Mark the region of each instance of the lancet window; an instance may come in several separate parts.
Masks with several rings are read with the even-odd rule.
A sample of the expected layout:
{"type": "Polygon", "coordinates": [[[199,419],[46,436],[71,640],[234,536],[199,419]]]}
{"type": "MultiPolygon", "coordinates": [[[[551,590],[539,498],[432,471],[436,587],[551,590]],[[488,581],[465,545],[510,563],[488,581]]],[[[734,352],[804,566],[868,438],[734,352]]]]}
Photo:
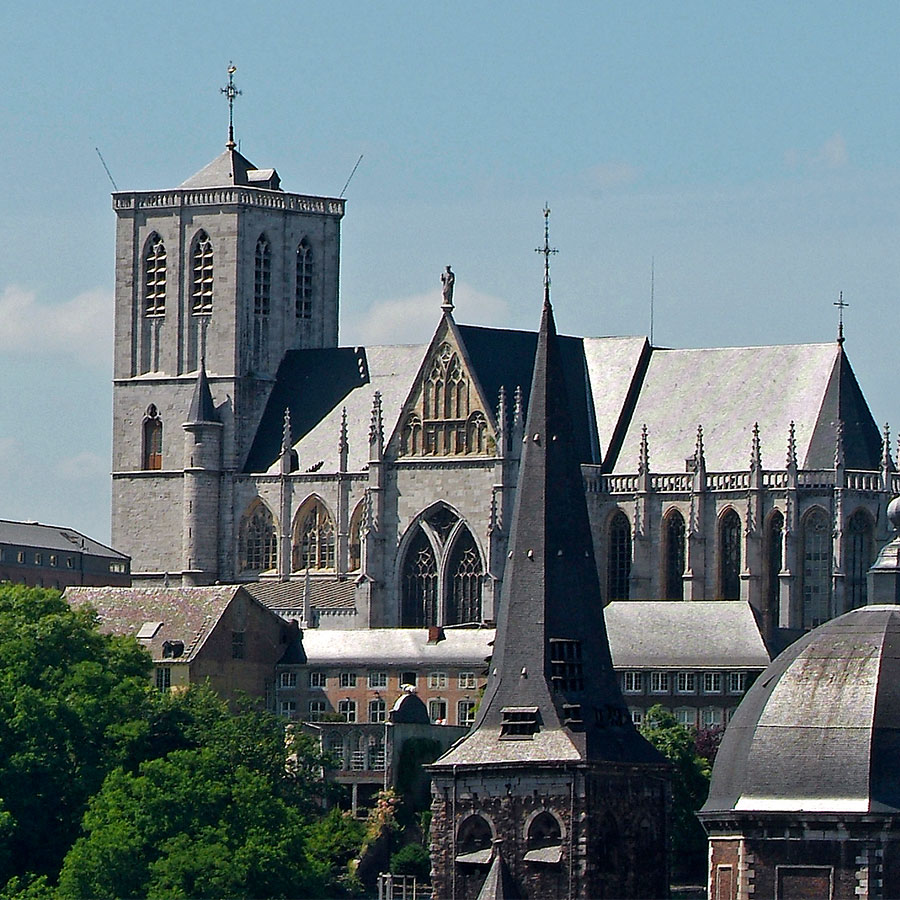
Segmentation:
{"type": "Polygon", "coordinates": [[[765,557],[766,567],[765,590],[765,601],[773,627],[777,627],[780,620],[780,579],[779,575],[783,565],[783,549],[784,515],[776,509],[769,519],[765,534],[765,557]]]}
{"type": "Polygon", "coordinates": [[[277,561],[277,537],[273,514],[263,502],[257,500],[249,510],[242,523],[240,534],[240,567],[242,572],[259,572],[275,569],[277,561]]]}
{"type": "Polygon", "coordinates": [[[265,235],[261,235],[257,241],[255,255],[254,286],[254,314],[260,316],[266,316],[270,315],[271,297],[271,248],[265,235]]]}
{"type": "Polygon", "coordinates": [[[729,509],[722,516],[719,523],[719,567],[720,599],[733,600],[740,600],[741,544],[741,524],[740,517],[733,509],[729,509]]]}
{"type": "Polygon", "coordinates": [[[873,525],[870,516],[863,510],[858,510],[851,516],[847,527],[846,544],[848,551],[848,561],[846,571],[846,599],[847,609],[853,609],[865,605],[867,601],[867,572],[873,561],[873,525]]]}
{"type": "Polygon", "coordinates": [[[312,318],[313,276],[313,257],[312,250],[305,237],[298,246],[296,256],[296,276],[295,313],[297,319],[306,320],[312,318]]]}
{"type": "Polygon", "coordinates": [[[211,313],[213,304],[213,250],[210,238],[206,232],[201,230],[195,238],[192,254],[191,287],[191,294],[192,312],[199,315],[211,313]]]}
{"type": "Polygon", "coordinates": [[[803,522],[802,533],[802,558],[803,562],[802,581],[802,599],[803,605],[802,628],[812,628],[818,626],[832,617],[831,590],[832,566],[832,540],[830,518],[821,508],[815,508],[808,513],[803,522]]]}
{"type": "Polygon", "coordinates": [[[294,539],[294,571],[311,570],[335,570],[335,527],[333,519],[321,501],[313,498],[298,513],[294,539]]]}
{"type": "Polygon", "coordinates": [[[664,545],[664,571],[663,598],[669,600],[682,600],[684,596],[685,548],[686,534],[685,521],[679,510],[672,510],[665,516],[663,533],[664,545]]]}
{"type": "Polygon", "coordinates": [[[156,406],[152,404],[148,407],[143,427],[142,470],[160,470],[162,466],[162,449],[163,427],[156,406]]]}
{"type": "Polygon", "coordinates": [[[464,624],[482,622],[482,591],[485,578],[482,557],[472,533],[450,507],[440,504],[412,526],[414,530],[406,550],[401,568],[401,625],[408,626],[464,624]]]}
{"type": "Polygon", "coordinates": [[[165,244],[159,234],[153,233],[147,244],[144,257],[144,313],[148,316],[161,316],[165,314],[166,291],[166,274],[167,264],[165,244]]]}
{"type": "Polygon", "coordinates": [[[348,571],[352,572],[357,571],[361,568],[361,562],[366,501],[362,500],[356,507],[350,519],[348,539],[348,571]]]}
{"type": "Polygon", "coordinates": [[[631,528],[628,517],[619,509],[612,517],[609,524],[607,590],[609,600],[629,599],[629,582],[631,570],[631,528]]]}

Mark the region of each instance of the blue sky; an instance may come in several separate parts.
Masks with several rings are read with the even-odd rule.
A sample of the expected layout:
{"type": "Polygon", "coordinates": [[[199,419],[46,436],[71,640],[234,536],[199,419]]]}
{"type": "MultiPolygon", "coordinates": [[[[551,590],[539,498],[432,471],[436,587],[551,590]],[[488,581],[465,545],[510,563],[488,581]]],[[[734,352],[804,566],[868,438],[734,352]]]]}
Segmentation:
{"type": "MultiPolygon", "coordinates": [[[[900,10],[895,3],[437,3],[111,3],[37,2],[0,11],[4,194],[0,217],[0,516],[66,524],[108,540],[114,218],[98,146],[120,190],[174,187],[220,152],[226,136],[227,108],[219,92],[229,59],[238,66],[235,125],[242,152],[260,167],[276,166],[286,190],[336,196],[360,154],[364,155],[350,186],[343,232],[341,343],[374,343],[427,339],[438,318],[440,270],[450,262],[457,274],[457,320],[515,327],[536,326],[541,292],[542,206],[552,207],[553,297],[561,331],[589,334],[640,334],[648,331],[651,260],[655,268],[655,343],[680,347],[828,341],[835,336],[838,291],[847,299],[846,348],[877,420],[900,424],[893,359],[900,270],[900,53],[900,10]]],[[[763,436],[764,462],[781,463],[786,436],[763,436]]]]}

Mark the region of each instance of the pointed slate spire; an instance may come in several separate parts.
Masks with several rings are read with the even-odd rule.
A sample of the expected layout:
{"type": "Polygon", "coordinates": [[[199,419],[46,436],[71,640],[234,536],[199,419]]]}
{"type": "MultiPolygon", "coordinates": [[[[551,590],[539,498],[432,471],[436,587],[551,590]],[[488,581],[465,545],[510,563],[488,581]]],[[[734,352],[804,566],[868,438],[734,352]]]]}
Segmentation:
{"type": "Polygon", "coordinates": [[[188,416],[187,424],[195,424],[209,422],[220,423],[221,421],[213,400],[205,368],[205,364],[202,360],[197,377],[188,416]]]}
{"type": "Polygon", "coordinates": [[[493,656],[487,688],[473,732],[439,762],[443,764],[521,759],[546,760],[570,759],[657,762],[658,756],[634,728],[612,667],[581,469],[577,455],[553,313],[549,302],[545,302],[537,344],[532,385],[493,656]]]}
{"type": "Polygon", "coordinates": [[[490,868],[476,900],[516,900],[519,896],[501,852],[502,841],[498,840],[494,842],[493,857],[490,868]]]}

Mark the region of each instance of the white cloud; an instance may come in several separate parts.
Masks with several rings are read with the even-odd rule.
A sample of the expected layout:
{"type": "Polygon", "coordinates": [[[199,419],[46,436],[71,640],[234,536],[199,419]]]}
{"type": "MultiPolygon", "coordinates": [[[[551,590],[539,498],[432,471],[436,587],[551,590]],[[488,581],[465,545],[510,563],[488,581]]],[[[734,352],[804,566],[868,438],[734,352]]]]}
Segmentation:
{"type": "Polygon", "coordinates": [[[845,139],[837,132],[831,136],[819,147],[810,151],[805,151],[794,148],[787,150],[785,154],[785,163],[792,168],[800,168],[814,170],[835,170],[845,167],[849,162],[849,154],[845,139]]]}
{"type": "Polygon", "coordinates": [[[87,365],[108,368],[111,363],[113,330],[112,319],[113,300],[110,292],[99,290],[87,291],[61,303],[48,303],[39,301],[35,293],[11,284],[0,293],[0,350],[7,354],[22,355],[65,354],[87,365]]]}
{"type": "MultiPolygon", "coordinates": [[[[441,294],[438,290],[407,297],[376,302],[348,336],[348,343],[367,344],[420,343],[427,342],[433,334],[440,316],[441,294]]],[[[509,307],[506,300],[477,291],[457,280],[454,293],[454,317],[457,321],[473,324],[501,326],[508,320],[509,307]]]]}
{"type": "Polygon", "coordinates": [[[61,460],[56,467],[57,473],[66,479],[82,481],[89,480],[99,477],[107,478],[109,474],[109,461],[97,454],[89,451],[82,451],[74,456],[61,460]]]}

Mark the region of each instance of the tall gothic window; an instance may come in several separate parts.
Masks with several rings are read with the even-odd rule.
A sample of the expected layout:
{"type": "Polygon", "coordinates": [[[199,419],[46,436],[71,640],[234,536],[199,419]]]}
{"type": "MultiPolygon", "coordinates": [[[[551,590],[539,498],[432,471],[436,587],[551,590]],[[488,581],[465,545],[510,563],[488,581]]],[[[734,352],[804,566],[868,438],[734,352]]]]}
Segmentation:
{"type": "Polygon", "coordinates": [[[160,470],[162,466],[162,447],[163,427],[156,407],[152,404],[148,407],[143,427],[142,470],[160,470]]]}
{"type": "Polygon", "coordinates": [[[832,538],[829,516],[820,508],[814,508],[805,517],[802,530],[802,551],[803,569],[802,576],[803,628],[814,628],[831,618],[832,538]]]}
{"type": "Polygon", "coordinates": [[[150,238],[147,244],[144,259],[144,313],[148,316],[160,316],[165,314],[166,286],[166,251],[163,239],[155,232],[150,238]]]}
{"type": "Polygon", "coordinates": [[[269,243],[265,235],[261,235],[256,243],[254,278],[254,315],[268,316],[270,312],[271,298],[271,251],[269,243]]]}
{"type": "Polygon", "coordinates": [[[301,510],[298,514],[295,532],[294,571],[305,570],[335,570],[335,530],[334,521],[321,501],[313,498],[301,510]]]}
{"type": "Polygon", "coordinates": [[[776,510],[769,519],[765,534],[765,546],[764,550],[766,567],[765,586],[765,607],[769,613],[772,625],[778,627],[780,620],[780,580],[779,575],[783,565],[783,548],[784,516],[780,511],[776,510]]]}
{"type": "Polygon", "coordinates": [[[473,537],[467,528],[462,528],[456,540],[450,558],[448,570],[449,586],[445,625],[480,622],[482,618],[481,592],[483,577],[481,559],[473,537]]]}
{"type": "Polygon", "coordinates": [[[298,245],[296,256],[296,278],[295,311],[297,319],[309,320],[312,316],[313,278],[313,257],[311,248],[305,238],[298,245]]]}
{"type": "Polygon", "coordinates": [[[867,572],[873,561],[873,527],[871,517],[863,510],[857,510],[848,521],[847,534],[848,559],[846,585],[846,597],[847,609],[853,609],[865,605],[867,601],[867,572]]]}
{"type": "Polygon", "coordinates": [[[438,624],[437,616],[438,578],[435,553],[426,533],[420,527],[413,538],[407,550],[402,572],[401,591],[401,626],[418,627],[438,624]]]}
{"type": "Polygon", "coordinates": [[[213,251],[211,241],[207,233],[202,230],[196,236],[192,253],[191,288],[192,313],[197,314],[208,314],[212,312],[213,296],[213,251]]]}
{"type": "Polygon", "coordinates": [[[363,528],[365,515],[366,501],[364,498],[355,508],[350,519],[348,539],[348,572],[358,571],[361,567],[361,563],[363,536],[363,528]]]}
{"type": "Polygon", "coordinates": [[[277,561],[277,539],[274,518],[267,506],[260,501],[255,501],[242,523],[240,534],[240,567],[242,572],[250,571],[258,572],[275,569],[277,561]]]}
{"type": "Polygon", "coordinates": [[[684,587],[686,528],[684,518],[678,510],[671,510],[666,516],[664,522],[664,573],[663,596],[665,600],[684,600],[684,587]]]}
{"type": "Polygon", "coordinates": [[[733,509],[729,509],[722,516],[719,525],[719,561],[720,599],[731,600],[740,600],[741,542],[741,524],[740,517],[733,509]]]}
{"type": "Polygon", "coordinates": [[[608,571],[608,600],[614,600],[629,599],[629,581],[631,569],[631,529],[628,517],[619,509],[612,517],[609,524],[608,555],[607,567],[608,571]]]}

